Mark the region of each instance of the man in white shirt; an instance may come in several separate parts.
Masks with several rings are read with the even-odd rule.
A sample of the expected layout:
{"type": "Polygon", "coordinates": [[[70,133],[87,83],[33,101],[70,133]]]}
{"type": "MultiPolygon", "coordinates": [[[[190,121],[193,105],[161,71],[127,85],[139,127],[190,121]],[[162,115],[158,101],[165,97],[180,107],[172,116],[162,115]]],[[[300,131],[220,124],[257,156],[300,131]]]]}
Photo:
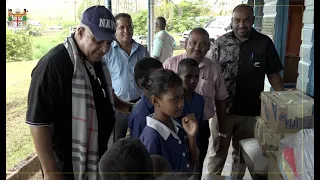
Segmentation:
{"type": "Polygon", "coordinates": [[[166,27],[166,21],[164,17],[158,17],[156,20],[155,28],[156,32],[156,34],[154,39],[152,55],[153,58],[157,59],[163,63],[166,59],[170,58],[173,54],[173,50],[175,46],[175,42],[173,37],[169,34],[167,33],[165,29],[166,27]]]}

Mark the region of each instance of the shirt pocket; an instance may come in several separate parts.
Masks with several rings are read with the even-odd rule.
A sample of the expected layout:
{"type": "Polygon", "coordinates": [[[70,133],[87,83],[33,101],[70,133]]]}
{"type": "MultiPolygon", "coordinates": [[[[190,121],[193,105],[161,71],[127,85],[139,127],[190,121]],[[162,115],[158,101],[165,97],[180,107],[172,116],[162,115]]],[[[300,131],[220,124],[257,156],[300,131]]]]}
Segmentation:
{"type": "Polygon", "coordinates": [[[213,93],[214,89],[214,86],[215,82],[213,81],[208,80],[204,79],[199,79],[198,86],[199,94],[205,97],[211,98],[215,98],[213,97],[214,91],[213,93]]]}
{"type": "Polygon", "coordinates": [[[264,71],[264,70],[266,66],[266,54],[261,51],[254,53],[252,53],[252,66],[254,70],[257,70],[264,71]]]}

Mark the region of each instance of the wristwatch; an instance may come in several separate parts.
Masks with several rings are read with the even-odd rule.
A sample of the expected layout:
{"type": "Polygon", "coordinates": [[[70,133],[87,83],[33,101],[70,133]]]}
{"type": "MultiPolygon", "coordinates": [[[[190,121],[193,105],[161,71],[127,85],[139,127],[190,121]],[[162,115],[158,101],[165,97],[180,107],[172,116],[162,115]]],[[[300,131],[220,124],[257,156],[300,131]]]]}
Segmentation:
{"type": "Polygon", "coordinates": [[[222,137],[227,138],[227,135],[226,134],[218,133],[218,136],[222,137]]]}

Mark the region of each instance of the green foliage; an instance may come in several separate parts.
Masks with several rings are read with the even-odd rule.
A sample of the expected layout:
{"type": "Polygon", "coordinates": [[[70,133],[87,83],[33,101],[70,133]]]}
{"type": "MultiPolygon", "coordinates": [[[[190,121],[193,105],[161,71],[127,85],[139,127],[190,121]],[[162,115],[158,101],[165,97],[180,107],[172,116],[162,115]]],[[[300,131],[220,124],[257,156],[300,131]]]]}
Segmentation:
{"type": "Polygon", "coordinates": [[[19,61],[27,60],[31,60],[32,58],[32,38],[29,34],[29,31],[17,31],[15,32],[11,30],[7,29],[6,30],[6,62],[19,61]]]}
{"type": "Polygon", "coordinates": [[[33,40],[33,49],[32,58],[35,59],[39,59],[43,57],[50,49],[59,44],[64,42],[65,38],[69,35],[69,31],[67,29],[62,32],[57,33],[57,34],[45,36],[38,37],[34,37],[33,40]]]}
{"type": "Polygon", "coordinates": [[[77,10],[77,16],[80,21],[82,17],[82,12],[83,14],[84,10],[91,6],[98,5],[106,5],[104,4],[105,2],[106,1],[88,0],[81,0],[81,2],[78,7],[77,10]]]}
{"type": "MultiPolygon", "coordinates": [[[[195,0],[191,1],[185,0],[182,1],[178,4],[174,4],[167,0],[159,0],[155,3],[159,4],[155,8],[155,17],[162,16],[166,18],[167,22],[167,31],[174,33],[181,33],[187,30],[192,29],[196,27],[202,27],[208,22],[208,18],[198,19],[198,17],[203,16],[208,16],[209,18],[210,13],[210,9],[205,0],[195,0]]],[[[136,13],[132,15],[134,27],[135,35],[146,35],[148,29],[147,25],[148,13],[147,9],[136,13]]]]}
{"type": "Polygon", "coordinates": [[[140,11],[132,15],[132,19],[134,26],[134,34],[137,35],[147,35],[148,29],[148,25],[147,21],[148,17],[148,12],[147,10],[144,10],[140,11]]]}

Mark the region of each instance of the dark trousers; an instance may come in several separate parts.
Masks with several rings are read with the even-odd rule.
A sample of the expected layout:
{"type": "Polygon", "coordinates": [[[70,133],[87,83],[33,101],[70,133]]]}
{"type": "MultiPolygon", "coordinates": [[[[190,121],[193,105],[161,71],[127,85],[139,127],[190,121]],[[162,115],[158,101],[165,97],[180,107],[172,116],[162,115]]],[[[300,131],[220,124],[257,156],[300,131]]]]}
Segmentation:
{"type": "MultiPolygon", "coordinates": [[[[202,121],[199,127],[200,138],[199,153],[199,172],[202,173],[203,164],[206,156],[209,142],[210,133],[209,122],[208,120],[203,120],[205,121],[202,121]]],[[[199,177],[200,179],[201,177],[201,173],[199,177]]]]}

